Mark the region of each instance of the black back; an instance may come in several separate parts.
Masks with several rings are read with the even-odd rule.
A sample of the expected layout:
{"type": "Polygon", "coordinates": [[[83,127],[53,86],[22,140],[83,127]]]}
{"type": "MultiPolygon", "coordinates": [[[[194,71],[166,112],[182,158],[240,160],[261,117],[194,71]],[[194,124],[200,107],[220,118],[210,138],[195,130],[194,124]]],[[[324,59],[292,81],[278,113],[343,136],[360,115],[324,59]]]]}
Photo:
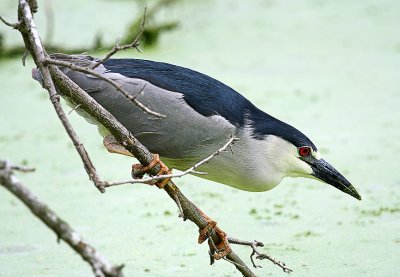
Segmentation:
{"type": "Polygon", "coordinates": [[[135,59],[109,59],[104,64],[105,68],[109,71],[121,74],[127,77],[141,79],[145,80],[158,87],[171,91],[183,94],[185,102],[197,112],[205,116],[220,115],[226,119],[232,124],[238,127],[244,127],[246,121],[252,128],[252,136],[256,139],[264,139],[265,136],[270,135],[278,136],[292,143],[297,147],[304,146],[310,146],[315,150],[317,150],[314,144],[303,134],[293,127],[271,116],[260,110],[244,97],[240,94],[225,84],[206,75],[186,68],[166,63],[135,59]]]}

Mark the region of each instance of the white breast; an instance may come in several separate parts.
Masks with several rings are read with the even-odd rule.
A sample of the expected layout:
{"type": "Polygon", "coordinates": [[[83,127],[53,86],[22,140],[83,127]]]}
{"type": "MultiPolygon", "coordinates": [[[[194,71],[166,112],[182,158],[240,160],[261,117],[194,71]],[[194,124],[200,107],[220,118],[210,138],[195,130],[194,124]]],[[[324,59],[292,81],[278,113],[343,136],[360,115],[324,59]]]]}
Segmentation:
{"type": "MultiPolygon", "coordinates": [[[[270,148],[268,140],[257,140],[250,136],[250,130],[240,130],[236,136],[240,139],[232,145],[232,152],[229,148],[218,156],[217,156],[208,163],[201,166],[198,171],[208,172],[208,175],[196,175],[196,176],[221,183],[239,189],[249,191],[265,191],[273,188],[280,183],[284,175],[277,171],[276,165],[272,161],[275,155],[274,151],[270,148]]],[[[166,160],[167,163],[178,169],[183,170],[189,168],[188,164],[181,165],[182,161],[166,160]]],[[[210,153],[203,152],[203,159],[219,149],[225,142],[222,142],[220,146],[215,145],[215,149],[209,151],[210,153]]]]}

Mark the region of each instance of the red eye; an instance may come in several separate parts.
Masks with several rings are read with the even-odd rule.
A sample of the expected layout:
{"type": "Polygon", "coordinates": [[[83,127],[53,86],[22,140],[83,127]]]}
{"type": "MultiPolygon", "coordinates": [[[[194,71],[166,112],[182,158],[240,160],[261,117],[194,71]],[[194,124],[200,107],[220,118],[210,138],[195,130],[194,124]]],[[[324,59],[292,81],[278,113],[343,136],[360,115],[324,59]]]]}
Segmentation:
{"type": "Polygon", "coordinates": [[[300,147],[299,150],[299,154],[300,156],[304,157],[310,154],[311,150],[309,147],[300,147]]]}

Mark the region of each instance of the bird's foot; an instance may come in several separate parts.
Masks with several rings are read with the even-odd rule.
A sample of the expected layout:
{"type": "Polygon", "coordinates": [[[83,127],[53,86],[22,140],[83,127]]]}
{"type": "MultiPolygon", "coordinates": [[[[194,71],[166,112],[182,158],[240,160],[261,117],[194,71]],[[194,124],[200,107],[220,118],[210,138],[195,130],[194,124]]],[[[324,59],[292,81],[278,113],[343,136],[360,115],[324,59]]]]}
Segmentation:
{"type": "Polygon", "coordinates": [[[223,232],[220,228],[216,226],[218,224],[214,221],[206,216],[205,217],[208,223],[204,228],[199,230],[199,234],[198,243],[203,243],[208,237],[208,242],[210,249],[210,257],[212,257],[211,263],[213,263],[213,259],[218,260],[228,255],[232,251],[228,241],[228,238],[225,232],[223,232]],[[215,243],[210,235],[213,229],[219,237],[220,241],[216,245],[215,243]]]}
{"type": "Polygon", "coordinates": [[[106,135],[103,139],[103,144],[107,150],[111,153],[115,153],[133,157],[132,153],[125,149],[125,147],[120,144],[113,135],[106,135]]]}
{"type": "MultiPolygon", "coordinates": [[[[159,172],[155,175],[159,176],[160,175],[171,174],[171,170],[161,161],[158,154],[153,154],[153,159],[148,165],[144,166],[140,164],[133,164],[132,167],[132,176],[134,179],[138,179],[142,178],[144,174],[148,174],[150,175],[153,168],[158,165],[160,166],[159,172]]],[[[165,178],[160,180],[148,182],[147,184],[151,185],[155,185],[159,188],[162,189],[169,182],[171,178],[165,178]]]]}

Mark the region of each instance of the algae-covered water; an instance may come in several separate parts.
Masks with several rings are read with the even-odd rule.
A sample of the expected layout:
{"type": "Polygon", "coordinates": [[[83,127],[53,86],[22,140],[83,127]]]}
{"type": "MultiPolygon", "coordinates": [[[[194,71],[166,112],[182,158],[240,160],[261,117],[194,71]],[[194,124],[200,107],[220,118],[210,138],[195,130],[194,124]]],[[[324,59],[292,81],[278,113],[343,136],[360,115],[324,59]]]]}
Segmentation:
{"type": "MultiPolygon", "coordinates": [[[[233,237],[262,240],[265,244],[264,251],[283,261],[295,271],[290,276],[400,276],[400,177],[399,164],[400,144],[400,31],[400,3],[393,1],[183,1],[159,15],[161,19],[179,19],[180,28],[162,36],[158,45],[141,53],[130,52],[123,55],[163,61],[186,66],[208,74],[232,86],[265,111],[297,127],[311,138],[324,156],[351,181],[364,199],[360,202],[323,183],[305,179],[285,179],[280,186],[266,193],[249,193],[193,177],[186,177],[176,181],[184,193],[212,217],[233,237]]],[[[193,224],[181,221],[177,216],[177,208],[164,192],[144,185],[123,186],[111,189],[101,196],[88,180],[80,161],[47,99],[47,94],[30,78],[31,60],[24,69],[19,59],[0,61],[0,158],[37,167],[37,173],[18,176],[21,180],[114,264],[125,263],[125,276],[238,276],[232,265],[222,261],[208,267],[207,245],[197,245],[197,230],[193,224]]],[[[4,189],[0,189],[0,276],[92,276],[90,269],[65,243],[57,244],[56,237],[17,200],[4,189]]],[[[71,46],[89,46],[96,33],[103,32],[105,41],[111,41],[124,33],[124,26],[141,10],[131,1],[54,1],[52,5],[56,11],[54,42],[71,46]]],[[[118,155],[110,155],[103,148],[95,128],[73,112],[70,117],[102,176],[110,180],[128,179],[132,160],[118,155]]],[[[260,276],[286,276],[280,269],[263,260],[263,268],[254,270],[260,276]]],[[[0,14],[12,20],[15,13],[15,1],[7,0],[0,3],[0,14]]],[[[20,41],[19,34],[1,25],[0,30],[9,46],[20,41]]],[[[233,247],[249,265],[250,249],[233,247]]],[[[46,26],[43,13],[37,15],[39,30],[43,33],[46,26]]]]}

